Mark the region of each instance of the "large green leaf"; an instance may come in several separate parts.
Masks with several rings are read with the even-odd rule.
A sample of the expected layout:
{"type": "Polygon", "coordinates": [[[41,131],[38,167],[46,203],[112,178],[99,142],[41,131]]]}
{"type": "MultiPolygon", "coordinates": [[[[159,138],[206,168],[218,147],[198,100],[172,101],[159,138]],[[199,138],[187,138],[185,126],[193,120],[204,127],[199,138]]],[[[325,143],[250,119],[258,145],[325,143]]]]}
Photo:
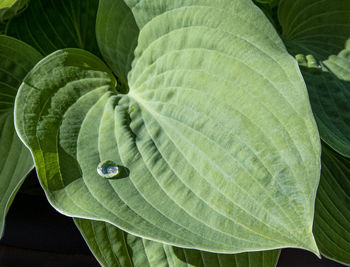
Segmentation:
{"type": "Polygon", "coordinates": [[[25,76],[31,69],[42,57],[35,49],[18,40],[6,36],[0,35],[0,153],[1,157],[0,166],[0,237],[3,231],[5,216],[15,194],[27,173],[33,168],[33,161],[30,153],[18,138],[14,128],[13,111],[14,102],[17,90],[25,76]]]}
{"type": "Polygon", "coordinates": [[[11,20],[8,26],[7,34],[17,38],[31,45],[44,55],[48,54],[62,48],[72,47],[83,48],[92,52],[98,55],[98,49],[96,41],[95,25],[96,21],[96,16],[98,4],[98,0],[31,0],[28,9],[20,16],[11,20]]]}
{"type": "Polygon", "coordinates": [[[21,12],[26,8],[28,4],[28,0],[1,0],[0,5],[0,23],[4,23],[3,22],[12,18],[17,15],[21,12]]]}
{"type": "Polygon", "coordinates": [[[110,224],[100,221],[96,221],[77,218],[74,218],[75,223],[83,236],[89,247],[102,266],[129,267],[187,267],[191,266],[226,267],[275,267],[279,257],[280,250],[235,254],[218,254],[195,250],[183,249],[144,239],[128,234],[110,224]]]}
{"type": "Polygon", "coordinates": [[[316,240],[322,254],[330,258],[344,263],[350,265],[350,176],[350,159],[343,157],[324,144],[322,147],[322,168],[321,179],[316,200],[315,223],[314,228],[316,240]]]}
{"type": "Polygon", "coordinates": [[[350,36],[350,1],[346,0],[285,0],[280,2],[278,13],[280,22],[282,26],[283,37],[288,47],[292,54],[312,54],[318,57],[319,60],[327,59],[329,55],[338,54],[344,47],[346,41],[350,36]]]}
{"type": "MultiPolygon", "coordinates": [[[[296,63],[286,51],[276,32],[263,14],[252,2],[243,0],[199,1],[164,1],[144,0],[130,5],[139,31],[134,59],[127,77],[130,90],[126,95],[115,95],[115,79],[97,58],[81,50],[63,50],[52,54],[38,64],[27,77],[21,87],[16,102],[16,128],[33,153],[40,180],[52,204],[60,211],[71,216],[102,220],[111,223],[132,234],[178,246],[218,252],[236,253],[245,251],[273,249],[288,246],[304,248],[317,253],[312,231],[314,204],[320,169],[320,147],[318,134],[309,104],[306,89],[296,63]],[[107,179],[96,173],[97,166],[109,159],[119,166],[120,172],[114,179],[107,179]]],[[[112,5],[102,5],[110,8],[99,10],[99,16],[109,13],[112,5]]],[[[107,62],[118,62],[117,53],[110,56],[107,62]]],[[[114,41],[116,52],[122,44],[114,41]]],[[[108,27],[120,27],[117,21],[108,27]]],[[[107,27],[97,29],[103,34],[107,27]]]]}

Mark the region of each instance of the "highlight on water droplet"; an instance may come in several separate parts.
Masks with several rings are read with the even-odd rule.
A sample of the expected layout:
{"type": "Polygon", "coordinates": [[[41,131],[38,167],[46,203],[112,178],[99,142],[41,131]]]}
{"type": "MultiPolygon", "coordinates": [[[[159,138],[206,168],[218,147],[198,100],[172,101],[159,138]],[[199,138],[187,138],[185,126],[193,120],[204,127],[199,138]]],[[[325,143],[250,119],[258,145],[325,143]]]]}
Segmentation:
{"type": "Polygon", "coordinates": [[[100,162],[97,167],[97,173],[101,176],[108,179],[112,178],[118,175],[119,174],[119,170],[118,165],[114,162],[110,160],[106,160],[101,162],[100,162]]]}

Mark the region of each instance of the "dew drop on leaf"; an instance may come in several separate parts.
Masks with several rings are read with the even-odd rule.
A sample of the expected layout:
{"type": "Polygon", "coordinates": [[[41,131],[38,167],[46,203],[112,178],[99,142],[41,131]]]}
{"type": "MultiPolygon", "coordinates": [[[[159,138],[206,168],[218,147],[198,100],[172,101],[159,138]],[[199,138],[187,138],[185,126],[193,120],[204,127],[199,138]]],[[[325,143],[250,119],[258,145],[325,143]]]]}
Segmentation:
{"type": "Polygon", "coordinates": [[[107,160],[100,162],[97,167],[97,173],[101,176],[108,179],[117,176],[119,172],[119,168],[118,168],[117,164],[110,160],[107,160]]]}

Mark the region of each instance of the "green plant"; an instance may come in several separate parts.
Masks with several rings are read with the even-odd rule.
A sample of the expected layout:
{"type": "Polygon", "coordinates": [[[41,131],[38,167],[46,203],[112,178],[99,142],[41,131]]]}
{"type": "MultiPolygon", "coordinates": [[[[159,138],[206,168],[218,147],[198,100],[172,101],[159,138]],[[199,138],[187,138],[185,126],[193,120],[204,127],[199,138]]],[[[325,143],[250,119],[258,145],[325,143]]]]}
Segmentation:
{"type": "Polygon", "coordinates": [[[29,148],[42,186],[50,203],[60,212],[72,217],[97,259],[105,266],[186,265],[231,266],[236,259],[240,267],[253,262],[255,266],[276,266],[280,248],[291,247],[302,248],[350,265],[350,209],[349,205],[350,107],[350,48],[347,40],[350,35],[350,2],[346,0],[319,1],[315,0],[300,0],[260,1],[257,5],[249,0],[123,0],[92,0],[76,1],[32,0],[26,11],[11,19],[7,17],[2,27],[4,35],[0,37],[1,154],[9,156],[1,163],[0,192],[2,222],[19,185],[33,165],[30,155],[24,146],[29,148]]]}

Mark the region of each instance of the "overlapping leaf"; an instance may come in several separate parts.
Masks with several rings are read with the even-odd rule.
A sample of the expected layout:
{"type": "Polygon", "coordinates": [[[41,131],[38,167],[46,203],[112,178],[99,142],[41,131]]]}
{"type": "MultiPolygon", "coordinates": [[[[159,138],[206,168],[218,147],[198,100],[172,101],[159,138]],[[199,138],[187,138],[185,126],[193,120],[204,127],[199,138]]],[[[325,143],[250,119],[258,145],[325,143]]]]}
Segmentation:
{"type": "Polygon", "coordinates": [[[343,157],[334,151],[326,145],[322,145],[322,167],[321,180],[318,191],[316,201],[315,224],[314,229],[316,240],[321,252],[326,256],[349,265],[350,263],[350,176],[350,159],[343,157]]]}
{"type": "Polygon", "coordinates": [[[126,233],[122,231],[110,224],[104,222],[75,218],[74,221],[82,234],[89,247],[102,266],[131,267],[183,267],[196,266],[237,267],[275,267],[277,263],[279,255],[279,250],[236,254],[218,254],[195,250],[185,249],[174,247],[160,243],[143,239],[126,233]]]}
{"type": "Polygon", "coordinates": [[[334,0],[330,1],[324,0],[285,0],[280,2],[278,13],[279,13],[279,20],[282,26],[283,32],[283,37],[288,47],[292,54],[312,54],[320,60],[327,59],[329,55],[336,55],[343,49],[346,42],[350,35],[350,1],[346,0],[334,0]]]}
{"type": "Polygon", "coordinates": [[[31,45],[44,55],[46,55],[61,48],[74,47],[86,49],[97,55],[98,51],[96,40],[95,26],[98,0],[31,0],[28,9],[20,16],[11,20],[8,26],[7,34],[17,38],[31,45]]]}
{"type": "Polygon", "coordinates": [[[0,165],[0,237],[3,230],[5,216],[14,196],[25,176],[33,167],[33,162],[30,153],[18,138],[14,128],[13,111],[14,102],[17,90],[22,81],[25,76],[37,62],[41,59],[41,55],[33,48],[15,39],[6,36],[0,35],[0,154],[1,158],[0,165]]]}
{"type": "MultiPolygon", "coordinates": [[[[98,59],[81,50],[63,50],[50,55],[36,66],[21,86],[16,105],[16,128],[33,152],[40,180],[52,204],[63,213],[76,217],[104,220],[138,236],[179,246],[219,252],[236,252],[271,249],[289,246],[305,248],[317,253],[312,233],[312,225],[315,193],[319,178],[320,150],[318,135],[309,104],[305,86],[295,61],[290,57],[272,26],[258,8],[248,1],[164,1],[126,1],[135,19],[134,23],[129,17],[133,33],[138,27],[137,48],[128,54],[129,58],[122,57],[126,65],[117,64],[119,51],[123,51],[127,44],[134,44],[134,38],[118,39],[124,31],[107,40],[115,44],[115,54],[99,40],[103,53],[115,73],[127,74],[129,94],[115,96],[115,79],[98,59]],[[111,160],[119,166],[121,173],[114,179],[105,179],[96,172],[97,165],[106,160],[111,160]],[[130,58],[134,58],[130,69],[130,58]]],[[[98,16],[105,17],[121,5],[114,5],[108,0],[102,0],[98,16]]],[[[98,36],[105,36],[104,31],[113,32],[108,27],[121,28],[118,20],[98,28],[98,36]]]]}

